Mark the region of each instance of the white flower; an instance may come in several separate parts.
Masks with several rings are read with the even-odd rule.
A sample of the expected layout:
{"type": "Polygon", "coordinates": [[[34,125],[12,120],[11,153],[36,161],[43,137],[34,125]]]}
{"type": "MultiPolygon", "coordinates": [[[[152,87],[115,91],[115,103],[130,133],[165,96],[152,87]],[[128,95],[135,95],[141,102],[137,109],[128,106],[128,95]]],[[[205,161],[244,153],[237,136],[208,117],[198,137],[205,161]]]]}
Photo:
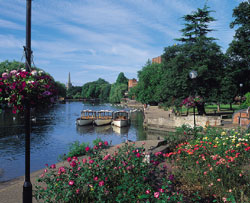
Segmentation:
{"type": "Polygon", "coordinates": [[[35,70],[34,70],[30,73],[34,76],[36,76],[37,75],[37,71],[35,70]]]}

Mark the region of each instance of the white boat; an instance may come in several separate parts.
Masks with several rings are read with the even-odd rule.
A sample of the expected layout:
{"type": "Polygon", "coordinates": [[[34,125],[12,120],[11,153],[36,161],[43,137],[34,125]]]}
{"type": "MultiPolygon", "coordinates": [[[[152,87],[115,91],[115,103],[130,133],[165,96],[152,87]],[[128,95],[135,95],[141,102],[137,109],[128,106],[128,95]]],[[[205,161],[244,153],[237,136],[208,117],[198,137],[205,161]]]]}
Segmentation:
{"type": "Polygon", "coordinates": [[[81,117],[77,118],[76,120],[76,124],[80,126],[83,126],[93,124],[93,119],[94,121],[96,112],[91,110],[82,110],[81,113],[81,117]]]}
{"type": "Polygon", "coordinates": [[[94,122],[97,126],[106,125],[111,123],[112,121],[112,117],[113,111],[107,110],[102,110],[97,112],[96,111],[96,116],[94,122]]]}
{"type": "Polygon", "coordinates": [[[118,127],[124,127],[129,125],[130,118],[129,117],[129,113],[126,111],[117,111],[113,113],[113,120],[112,124],[118,127]]]}

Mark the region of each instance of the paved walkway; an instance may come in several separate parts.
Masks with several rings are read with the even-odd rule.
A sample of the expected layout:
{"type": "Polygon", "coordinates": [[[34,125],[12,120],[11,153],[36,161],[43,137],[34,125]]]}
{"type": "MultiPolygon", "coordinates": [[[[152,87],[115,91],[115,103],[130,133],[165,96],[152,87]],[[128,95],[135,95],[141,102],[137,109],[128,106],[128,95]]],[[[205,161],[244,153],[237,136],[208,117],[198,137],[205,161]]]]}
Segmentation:
{"type": "MultiPolygon", "coordinates": [[[[3,203],[22,203],[22,195],[24,179],[24,176],[23,176],[13,180],[2,183],[0,183],[0,202],[3,203]]],[[[147,152],[151,149],[156,147],[157,148],[153,151],[157,150],[158,143],[162,141],[163,140],[147,140],[145,141],[139,141],[135,142],[136,147],[141,147],[143,142],[145,142],[145,143],[144,147],[147,152]]],[[[43,173],[44,169],[41,169],[41,170],[31,173],[31,182],[33,185],[33,189],[36,182],[36,179],[43,173]]],[[[108,149],[108,153],[112,154],[116,149],[117,146],[120,146],[124,144],[124,143],[112,147],[108,149]]],[[[68,163],[65,161],[56,164],[57,168],[68,163]]],[[[33,203],[37,203],[37,202],[34,197],[33,199],[33,203]]],[[[158,150],[162,149],[160,146],[158,150]]]]}

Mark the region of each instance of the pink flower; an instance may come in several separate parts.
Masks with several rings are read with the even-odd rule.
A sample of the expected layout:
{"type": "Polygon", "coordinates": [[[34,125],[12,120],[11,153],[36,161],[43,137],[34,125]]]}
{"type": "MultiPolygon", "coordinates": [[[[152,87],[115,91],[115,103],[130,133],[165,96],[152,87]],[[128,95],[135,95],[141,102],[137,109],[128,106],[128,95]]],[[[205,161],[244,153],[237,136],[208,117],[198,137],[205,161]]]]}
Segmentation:
{"type": "Polygon", "coordinates": [[[69,163],[71,161],[71,157],[68,157],[67,160],[69,163]]]}
{"type": "Polygon", "coordinates": [[[94,176],[94,181],[97,181],[98,179],[97,175],[95,178],[94,176]]]}
{"type": "Polygon", "coordinates": [[[102,146],[102,142],[99,142],[99,146],[102,146]]]}
{"type": "Polygon", "coordinates": [[[150,190],[146,190],[146,194],[149,194],[151,191],[150,190]]]}
{"type": "Polygon", "coordinates": [[[94,163],[94,160],[90,160],[89,162],[90,164],[94,163]]]}
{"type": "Polygon", "coordinates": [[[110,158],[110,154],[106,154],[108,155],[104,156],[103,160],[108,160],[110,158]]]}
{"type": "Polygon", "coordinates": [[[96,145],[92,148],[95,150],[99,149],[98,148],[96,145]]]}
{"type": "Polygon", "coordinates": [[[104,145],[107,146],[108,146],[108,142],[106,141],[104,141],[104,145]]]}
{"type": "Polygon", "coordinates": [[[70,180],[68,184],[71,186],[74,185],[74,181],[72,180],[70,180]]]}
{"type": "Polygon", "coordinates": [[[76,166],[76,162],[74,161],[73,160],[70,164],[71,167],[75,167],[76,166]]]}
{"type": "Polygon", "coordinates": [[[160,188],[159,190],[158,188],[159,192],[163,193],[164,191],[164,189],[160,188]]]}
{"type": "Polygon", "coordinates": [[[100,181],[99,184],[99,186],[103,186],[104,185],[104,181],[100,181]]]}
{"type": "Polygon", "coordinates": [[[79,194],[80,190],[81,189],[76,189],[76,194],[79,194]]]}
{"type": "Polygon", "coordinates": [[[204,175],[207,175],[207,171],[206,172],[205,170],[204,175]]]}
{"type": "Polygon", "coordinates": [[[53,169],[57,167],[55,166],[57,165],[53,164],[49,167],[53,169]]]}
{"type": "Polygon", "coordinates": [[[140,157],[140,153],[137,153],[136,156],[137,157],[139,158],[140,157]]]}
{"type": "Polygon", "coordinates": [[[154,192],[154,196],[155,198],[159,198],[160,193],[158,192],[154,192]]]}
{"type": "Polygon", "coordinates": [[[85,158],[82,159],[83,164],[87,163],[87,159],[85,158]]]}
{"type": "Polygon", "coordinates": [[[222,181],[220,180],[222,179],[217,179],[218,182],[222,181]]]}
{"type": "Polygon", "coordinates": [[[87,152],[91,149],[90,148],[88,145],[85,149],[86,153],[87,152]]]}

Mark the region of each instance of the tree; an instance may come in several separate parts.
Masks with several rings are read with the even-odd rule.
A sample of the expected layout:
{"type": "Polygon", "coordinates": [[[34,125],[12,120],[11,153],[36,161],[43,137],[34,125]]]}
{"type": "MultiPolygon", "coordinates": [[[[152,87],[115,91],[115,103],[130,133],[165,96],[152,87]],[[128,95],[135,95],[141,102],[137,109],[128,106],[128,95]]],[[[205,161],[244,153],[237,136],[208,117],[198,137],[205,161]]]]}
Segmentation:
{"type": "Polygon", "coordinates": [[[208,28],[208,23],[215,21],[215,19],[214,18],[210,16],[211,10],[208,10],[208,7],[205,5],[203,8],[203,9],[198,8],[197,11],[195,11],[190,14],[184,16],[183,18],[186,22],[185,26],[186,27],[181,30],[182,34],[183,37],[176,40],[183,42],[189,42],[187,43],[193,42],[197,42],[197,41],[206,39],[207,40],[213,40],[215,39],[211,37],[207,37],[207,33],[208,33],[214,30],[208,28]]]}
{"type": "Polygon", "coordinates": [[[82,87],[80,86],[73,86],[67,90],[67,94],[66,94],[68,98],[74,98],[75,100],[76,96],[77,95],[78,95],[77,98],[81,98],[78,96],[81,95],[82,87]]]}
{"type": "Polygon", "coordinates": [[[128,80],[125,76],[123,72],[121,72],[118,76],[116,82],[116,84],[127,84],[128,82],[128,80]]]}
{"type": "Polygon", "coordinates": [[[61,83],[58,81],[56,81],[55,86],[56,90],[57,88],[58,96],[62,97],[66,97],[66,89],[65,84],[61,83]]]}
{"type": "Polygon", "coordinates": [[[124,97],[124,95],[127,90],[128,86],[125,84],[119,84],[119,83],[117,84],[115,83],[111,85],[110,95],[109,97],[109,101],[112,103],[120,103],[122,98],[124,97]]]}
{"type": "Polygon", "coordinates": [[[243,83],[242,92],[244,94],[249,91],[250,87],[250,81],[249,77],[250,73],[250,4],[248,0],[239,4],[233,11],[233,17],[235,18],[233,22],[231,22],[230,27],[233,28],[237,27],[233,40],[230,44],[228,49],[226,53],[230,60],[228,66],[229,71],[232,75],[232,79],[237,88],[233,93],[232,91],[232,96],[236,96],[237,92],[239,95],[239,84],[243,83]]]}
{"type": "Polygon", "coordinates": [[[162,89],[165,89],[160,86],[160,83],[162,79],[162,71],[163,65],[154,63],[152,64],[149,60],[140,72],[139,70],[138,73],[138,78],[139,80],[137,86],[132,90],[136,96],[136,100],[140,101],[141,103],[155,105],[164,100],[164,94],[162,94],[162,89]]]}
{"type": "Polygon", "coordinates": [[[121,72],[118,76],[116,82],[113,84],[112,85],[110,90],[109,101],[112,103],[120,103],[121,99],[123,98],[125,93],[128,89],[128,80],[125,76],[123,72],[121,72]]]}
{"type": "MultiPolygon", "coordinates": [[[[162,85],[166,87],[163,92],[168,96],[167,106],[174,105],[178,106],[181,100],[191,95],[198,95],[204,98],[205,102],[215,102],[219,97],[222,76],[224,64],[224,56],[219,47],[214,41],[215,38],[207,37],[207,34],[212,31],[207,25],[215,19],[209,16],[210,12],[205,4],[203,9],[198,9],[190,14],[183,17],[187,22],[184,29],[181,30],[183,34],[182,38],[176,39],[184,43],[179,45],[166,48],[163,56],[163,60],[165,68],[165,78],[161,81],[162,85]],[[196,70],[199,76],[193,80],[188,77],[190,70],[196,70]]],[[[205,114],[204,104],[197,106],[199,114],[205,114]]]]}
{"type": "Polygon", "coordinates": [[[101,78],[100,77],[97,81],[89,82],[83,85],[82,87],[81,94],[83,98],[90,99],[101,99],[99,100],[104,101],[108,100],[110,89],[111,85],[108,82],[101,78]]]}

